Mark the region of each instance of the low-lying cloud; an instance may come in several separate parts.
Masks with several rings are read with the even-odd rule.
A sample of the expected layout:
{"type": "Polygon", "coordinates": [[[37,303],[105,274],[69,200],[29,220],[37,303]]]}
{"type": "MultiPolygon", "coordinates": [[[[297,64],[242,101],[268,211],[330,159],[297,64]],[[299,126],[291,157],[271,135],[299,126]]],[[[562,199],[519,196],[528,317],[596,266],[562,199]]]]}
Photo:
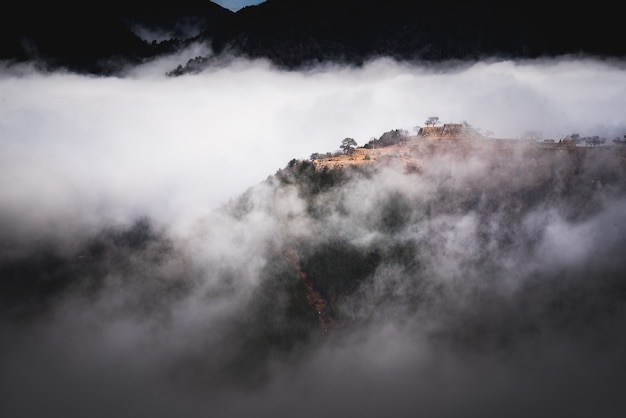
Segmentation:
{"type": "Polygon", "coordinates": [[[225,201],[274,172],[292,158],[307,158],[311,153],[337,150],[343,137],[354,137],[360,145],[390,129],[412,130],[430,115],[438,115],[442,122],[468,122],[499,137],[515,138],[532,129],[547,138],[560,138],[575,132],[583,135],[622,136],[625,129],[622,111],[626,105],[623,68],[610,62],[579,60],[475,63],[452,69],[410,66],[380,59],[360,69],[327,67],[307,72],[280,72],[263,61],[239,61],[194,75],[172,78],[163,76],[174,63],[166,59],[134,70],[125,78],[88,77],[69,74],[41,74],[34,72],[21,75],[4,71],[0,98],[4,173],[2,211],[21,212],[21,207],[38,208],[48,216],[68,212],[68,203],[75,211],[72,220],[93,212],[122,210],[174,218],[194,210],[196,214],[225,201]]]}
{"type": "Polygon", "coordinates": [[[408,65],[380,59],[361,68],[328,66],[299,72],[282,72],[263,61],[236,59],[197,74],[167,78],[172,58],[131,69],[125,77],[105,78],[7,68],[0,76],[0,198],[2,306],[0,317],[0,391],[6,395],[0,410],[3,416],[172,416],[383,416],[618,416],[625,406],[619,392],[625,383],[624,340],[626,187],[624,161],[618,147],[603,147],[578,153],[524,149],[434,153],[415,150],[420,170],[408,172],[399,164],[329,179],[317,191],[303,183],[312,168],[301,162],[286,168],[288,161],[338,149],[342,138],[353,137],[361,145],[391,129],[411,130],[434,114],[445,122],[467,122],[498,137],[513,139],[532,129],[557,140],[571,133],[623,138],[626,76],[620,63],[580,59],[465,63],[455,67],[408,65]],[[303,271],[327,301],[335,326],[324,330],[303,286],[303,271]]]}

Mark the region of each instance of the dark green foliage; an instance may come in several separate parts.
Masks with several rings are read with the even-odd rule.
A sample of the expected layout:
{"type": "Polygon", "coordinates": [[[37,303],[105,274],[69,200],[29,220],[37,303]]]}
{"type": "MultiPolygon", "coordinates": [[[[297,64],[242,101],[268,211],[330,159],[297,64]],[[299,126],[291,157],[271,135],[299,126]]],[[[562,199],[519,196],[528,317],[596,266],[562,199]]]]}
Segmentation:
{"type": "Polygon", "coordinates": [[[354,148],[357,146],[357,142],[352,138],[345,138],[342,142],[340,147],[343,151],[344,153],[349,155],[353,153],[354,152],[354,148]]]}
{"type": "Polygon", "coordinates": [[[329,303],[331,308],[353,293],[366,278],[374,273],[381,261],[381,253],[376,249],[363,249],[337,238],[314,247],[303,250],[303,256],[302,267],[312,281],[315,287],[326,299],[329,303]]]}
{"type": "Polygon", "coordinates": [[[229,349],[229,355],[224,366],[225,379],[254,385],[263,382],[268,371],[267,367],[273,358],[283,358],[309,340],[314,333],[319,330],[316,313],[307,301],[306,288],[295,269],[283,254],[276,253],[269,256],[267,263],[261,272],[260,282],[249,302],[241,307],[241,311],[231,329],[233,345],[229,349]]]}
{"type": "Polygon", "coordinates": [[[349,178],[349,174],[346,170],[340,169],[330,169],[327,167],[317,171],[315,165],[310,161],[293,159],[288,164],[286,168],[276,173],[276,177],[282,185],[297,185],[301,198],[310,199],[319,194],[343,183],[349,178]]]}
{"type": "Polygon", "coordinates": [[[226,208],[229,214],[236,219],[241,219],[252,211],[253,205],[250,199],[252,191],[253,190],[249,189],[237,198],[237,199],[230,201],[226,208]]]}
{"type": "Polygon", "coordinates": [[[128,227],[105,229],[79,246],[79,250],[68,253],[61,252],[56,246],[43,244],[28,252],[0,261],[0,314],[23,318],[35,317],[43,313],[58,300],[80,290],[83,296],[96,300],[107,288],[133,290],[132,297],[125,301],[134,312],[148,315],[158,311],[172,301],[186,294],[192,282],[193,275],[179,255],[173,245],[148,219],[142,218],[128,227]]]}
{"type": "Polygon", "coordinates": [[[393,129],[395,130],[388,131],[384,133],[377,139],[373,139],[364,145],[365,149],[380,148],[390,146],[398,144],[403,141],[407,140],[409,135],[407,131],[399,129],[393,129]]]}
{"type": "Polygon", "coordinates": [[[64,291],[77,280],[84,267],[83,263],[77,258],[69,259],[50,246],[44,245],[34,250],[25,256],[4,260],[0,265],[0,314],[10,314],[18,316],[28,315],[34,311],[38,312],[46,307],[48,303],[64,291]]]}
{"type": "Polygon", "coordinates": [[[617,138],[614,139],[613,142],[614,143],[617,145],[626,145],[626,133],[623,137],[623,139],[617,138]]]}
{"type": "Polygon", "coordinates": [[[594,147],[602,145],[606,142],[606,139],[598,136],[590,136],[592,137],[587,137],[582,139],[584,140],[586,145],[590,147],[594,147]]]}
{"type": "Polygon", "coordinates": [[[382,204],[380,211],[380,217],[377,224],[382,232],[391,233],[399,232],[403,228],[411,221],[412,208],[411,203],[406,196],[399,192],[392,192],[382,204]]]}
{"type": "Polygon", "coordinates": [[[198,56],[192,59],[189,59],[185,65],[179,64],[175,69],[170,71],[166,73],[167,76],[172,77],[181,76],[187,74],[195,74],[200,72],[206,68],[211,62],[211,59],[207,57],[198,56]]]}
{"type": "Polygon", "coordinates": [[[389,244],[385,243],[381,243],[381,252],[384,252],[384,263],[393,264],[401,266],[405,271],[416,275],[420,267],[419,259],[418,258],[420,250],[419,244],[416,241],[412,240],[397,240],[389,244]]]}
{"type": "Polygon", "coordinates": [[[274,348],[286,350],[291,348],[298,342],[306,339],[309,333],[317,327],[317,318],[314,311],[307,302],[306,287],[294,267],[283,254],[277,254],[269,258],[261,273],[261,280],[260,285],[247,309],[251,320],[259,325],[255,330],[262,334],[262,339],[270,343],[274,348]]]}

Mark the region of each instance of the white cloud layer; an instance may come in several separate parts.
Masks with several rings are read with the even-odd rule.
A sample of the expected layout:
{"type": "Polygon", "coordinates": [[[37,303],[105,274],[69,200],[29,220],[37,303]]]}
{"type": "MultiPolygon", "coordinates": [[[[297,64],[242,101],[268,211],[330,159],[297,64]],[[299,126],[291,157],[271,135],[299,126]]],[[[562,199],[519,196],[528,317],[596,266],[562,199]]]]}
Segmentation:
{"type": "Polygon", "coordinates": [[[540,131],[545,138],[560,138],[572,133],[606,136],[609,141],[626,133],[626,75],[622,63],[577,59],[514,62],[510,61],[469,63],[457,67],[407,65],[381,59],[359,68],[329,66],[304,72],[280,72],[264,61],[237,60],[199,74],[170,78],[163,75],[178,62],[199,53],[196,49],[131,70],[125,78],[102,78],[60,73],[44,74],[33,71],[4,70],[0,75],[0,167],[0,213],[30,216],[33,229],[55,221],[89,222],[105,217],[116,219],[143,214],[176,223],[204,213],[271,175],[293,158],[306,159],[313,152],[336,151],[344,137],[354,137],[360,145],[390,129],[412,130],[429,116],[437,114],[442,122],[466,122],[500,137],[516,137],[529,130],[540,131]]]}
{"type": "Polygon", "coordinates": [[[403,65],[382,59],[360,69],[329,66],[304,72],[281,72],[263,61],[233,60],[196,75],[168,78],[162,74],[199,51],[195,50],[129,70],[126,77],[107,78],[7,69],[0,75],[0,389],[0,416],[185,417],[291,416],[306,417],[522,416],[615,417],[624,410],[625,284],[626,186],[621,146],[575,153],[455,148],[441,153],[414,149],[421,163],[417,173],[392,164],[373,173],[350,176],[319,193],[298,193],[330,180],[321,175],[311,182],[304,163],[262,183],[290,160],[337,149],[347,135],[361,144],[391,129],[410,129],[436,114],[444,122],[467,121],[500,137],[515,137],[531,129],[548,138],[574,133],[622,137],[625,133],[626,75],[617,63],[583,60],[471,63],[453,68],[403,65]],[[305,272],[328,303],[336,324],[328,334],[313,307],[301,272],[305,272]],[[160,221],[120,227],[108,223],[145,215],[160,221]],[[230,208],[210,211],[254,186],[230,208]]]}

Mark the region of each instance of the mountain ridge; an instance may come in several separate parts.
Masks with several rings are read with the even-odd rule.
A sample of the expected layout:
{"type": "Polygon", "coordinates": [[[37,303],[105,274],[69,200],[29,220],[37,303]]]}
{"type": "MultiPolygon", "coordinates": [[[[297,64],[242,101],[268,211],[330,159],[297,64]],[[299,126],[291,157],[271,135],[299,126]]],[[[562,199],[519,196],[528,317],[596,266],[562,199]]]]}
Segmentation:
{"type": "Polygon", "coordinates": [[[619,41],[619,21],[609,8],[587,8],[573,5],[565,9],[535,9],[485,1],[464,2],[449,0],[435,3],[400,0],[381,1],[373,0],[358,1],[352,0],[307,0],[297,3],[279,0],[269,0],[263,3],[241,10],[226,27],[219,25],[201,35],[200,39],[211,42],[217,53],[227,50],[233,50],[253,58],[266,58],[282,68],[295,69],[323,62],[335,62],[358,65],[375,58],[388,57],[405,61],[443,61],[455,59],[516,58],[532,58],[570,54],[586,54],[604,56],[626,56],[626,48],[619,41]]]}
{"type": "Polygon", "coordinates": [[[74,72],[101,75],[119,74],[126,66],[138,64],[163,54],[173,52],[185,36],[193,36],[210,26],[231,16],[233,12],[207,0],[184,0],[169,4],[149,2],[145,0],[115,1],[99,4],[83,4],[62,0],[53,3],[36,1],[17,4],[0,17],[0,60],[19,63],[32,62],[45,69],[66,69],[74,72]],[[158,33],[165,33],[179,38],[171,38],[173,42],[156,45],[141,38],[137,33],[143,29],[158,33]]]}
{"type": "Polygon", "coordinates": [[[207,0],[190,0],[164,5],[156,5],[146,1],[116,2],[99,5],[76,5],[63,0],[54,4],[31,2],[22,4],[0,17],[0,59],[22,62],[44,60],[50,68],[68,68],[73,71],[97,74],[116,73],[124,63],[132,65],[198,42],[211,47],[216,55],[231,53],[250,58],[265,58],[280,68],[297,69],[328,62],[357,65],[378,57],[386,57],[411,62],[505,58],[533,58],[575,55],[626,58],[626,46],[621,42],[620,15],[613,4],[598,4],[591,8],[573,4],[561,9],[517,6],[480,0],[465,2],[450,0],[436,2],[397,0],[310,0],[298,1],[271,0],[233,12],[207,0]],[[139,38],[131,29],[132,25],[139,25],[170,38],[159,48],[139,38]]]}

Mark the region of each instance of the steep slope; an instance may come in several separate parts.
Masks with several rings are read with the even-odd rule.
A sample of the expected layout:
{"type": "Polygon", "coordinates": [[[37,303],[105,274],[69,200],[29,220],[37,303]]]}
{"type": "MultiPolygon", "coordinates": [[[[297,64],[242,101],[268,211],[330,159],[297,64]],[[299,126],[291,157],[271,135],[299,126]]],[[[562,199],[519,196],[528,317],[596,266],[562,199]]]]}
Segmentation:
{"type": "Polygon", "coordinates": [[[90,416],[99,405],[109,417],[111,404],[121,416],[170,416],[188,410],[191,417],[251,415],[291,417],[305,410],[313,416],[412,417],[417,415],[500,417],[513,410],[523,416],[548,417],[565,410],[570,417],[616,418],[624,410],[626,295],[626,261],[622,255],[626,240],[626,146],[554,148],[532,146],[506,147],[488,143],[476,148],[439,137],[428,142],[413,138],[415,147],[405,146],[420,170],[407,170],[401,158],[382,158],[369,165],[317,169],[315,162],[292,160],[285,167],[228,204],[211,212],[181,236],[144,218],[126,226],[84,231],[87,237],[34,243],[28,236],[6,237],[0,244],[0,387],[5,397],[0,409],[7,416],[90,416]]]}

